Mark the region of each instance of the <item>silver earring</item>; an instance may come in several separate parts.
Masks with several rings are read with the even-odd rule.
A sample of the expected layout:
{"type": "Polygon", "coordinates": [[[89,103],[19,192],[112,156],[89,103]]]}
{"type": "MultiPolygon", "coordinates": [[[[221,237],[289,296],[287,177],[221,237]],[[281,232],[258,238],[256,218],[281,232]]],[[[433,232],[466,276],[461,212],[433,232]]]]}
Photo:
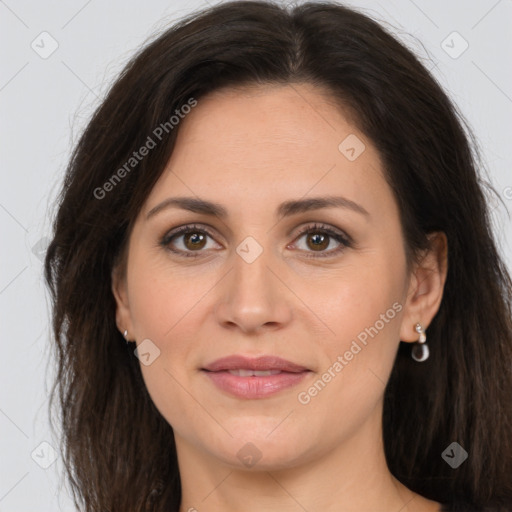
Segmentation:
{"type": "Polygon", "coordinates": [[[128,332],[126,329],[123,334],[124,337],[127,343],[129,342],[128,337],[128,332]]]}
{"type": "Polygon", "coordinates": [[[412,347],[411,356],[414,360],[418,362],[422,362],[429,358],[429,348],[426,342],[426,335],[420,323],[416,323],[415,329],[419,334],[419,338],[417,342],[416,341],[412,347]]]}

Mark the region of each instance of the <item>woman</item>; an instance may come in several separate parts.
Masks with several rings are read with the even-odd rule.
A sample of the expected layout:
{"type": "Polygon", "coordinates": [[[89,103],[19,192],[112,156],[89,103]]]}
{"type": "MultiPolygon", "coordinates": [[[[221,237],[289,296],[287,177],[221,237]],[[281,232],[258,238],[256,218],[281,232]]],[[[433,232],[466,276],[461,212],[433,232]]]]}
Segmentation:
{"type": "Polygon", "coordinates": [[[45,269],[54,304],[53,326],[60,367],[54,390],[62,410],[63,450],[76,501],[88,511],[322,510],[327,511],[512,511],[511,280],[496,248],[473,153],[458,112],[428,72],[409,51],[370,18],[334,3],[307,3],[289,10],[271,2],[228,2],[191,15],[151,42],[128,64],[93,117],[73,153],[61,195],[45,269]]]}

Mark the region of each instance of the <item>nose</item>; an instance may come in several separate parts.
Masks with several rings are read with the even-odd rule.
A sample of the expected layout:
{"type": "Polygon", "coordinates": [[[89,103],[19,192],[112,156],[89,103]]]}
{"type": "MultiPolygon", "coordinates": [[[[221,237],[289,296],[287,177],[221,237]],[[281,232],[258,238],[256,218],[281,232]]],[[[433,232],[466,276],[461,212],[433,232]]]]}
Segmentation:
{"type": "Polygon", "coordinates": [[[265,250],[253,261],[244,258],[237,253],[233,256],[234,262],[232,269],[221,282],[217,290],[218,295],[215,313],[217,321],[224,327],[232,330],[237,329],[247,334],[280,329],[290,322],[292,315],[292,306],[291,302],[293,295],[285,283],[284,276],[280,275],[279,264],[274,260],[270,251],[265,250]]]}

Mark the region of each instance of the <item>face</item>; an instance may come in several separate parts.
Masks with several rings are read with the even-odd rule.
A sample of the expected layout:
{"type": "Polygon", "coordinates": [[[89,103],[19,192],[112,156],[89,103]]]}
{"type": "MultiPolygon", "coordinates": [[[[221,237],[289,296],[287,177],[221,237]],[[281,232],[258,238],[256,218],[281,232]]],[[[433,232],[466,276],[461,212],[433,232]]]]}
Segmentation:
{"type": "Polygon", "coordinates": [[[304,83],[284,86],[218,91],[199,100],[197,105],[181,122],[176,146],[166,169],[154,187],[136,221],[129,240],[125,274],[114,282],[118,325],[137,341],[141,354],[141,368],[147,388],[157,408],[174,429],[179,454],[188,450],[239,468],[247,463],[247,455],[256,457],[261,468],[293,467],[329,452],[380,429],[382,398],[401,338],[415,340],[408,296],[410,283],[397,204],[385,180],[381,160],[368,138],[355,127],[321,90],[304,83]],[[164,203],[169,199],[190,198],[215,203],[220,210],[210,213],[211,205],[164,203]],[[231,372],[222,364],[211,366],[215,361],[233,355],[247,357],[249,361],[232,361],[231,372]],[[297,366],[278,365],[276,356],[297,366]],[[332,198],[331,203],[313,202],[314,198],[332,198]],[[237,370],[275,370],[255,374],[237,370]],[[269,356],[257,365],[254,358],[269,356]]]}

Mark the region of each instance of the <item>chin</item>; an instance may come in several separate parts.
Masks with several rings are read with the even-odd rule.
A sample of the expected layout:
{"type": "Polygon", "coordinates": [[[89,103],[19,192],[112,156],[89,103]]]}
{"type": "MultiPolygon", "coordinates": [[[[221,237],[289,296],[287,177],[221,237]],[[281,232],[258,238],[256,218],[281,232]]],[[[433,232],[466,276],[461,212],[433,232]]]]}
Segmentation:
{"type": "Polygon", "coordinates": [[[278,434],[276,427],[282,419],[266,418],[266,420],[258,425],[254,419],[247,418],[243,421],[238,421],[235,429],[227,422],[223,424],[233,437],[225,436],[218,440],[213,450],[211,445],[204,446],[213,456],[232,468],[256,471],[272,471],[290,468],[305,462],[308,452],[314,450],[315,446],[308,447],[308,440],[298,431],[296,425],[291,429],[289,425],[278,434]]]}

